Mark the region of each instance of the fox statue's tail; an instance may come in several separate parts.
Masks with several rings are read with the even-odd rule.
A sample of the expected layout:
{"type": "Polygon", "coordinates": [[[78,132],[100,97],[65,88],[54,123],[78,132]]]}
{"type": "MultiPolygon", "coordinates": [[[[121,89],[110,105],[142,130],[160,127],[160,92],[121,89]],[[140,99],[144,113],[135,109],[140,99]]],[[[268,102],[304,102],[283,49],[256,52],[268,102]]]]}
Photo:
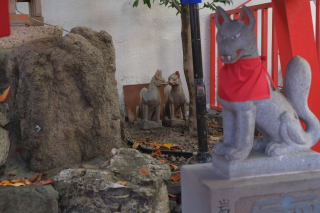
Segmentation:
{"type": "Polygon", "coordinates": [[[318,119],[310,110],[308,106],[308,98],[310,89],[311,81],[311,69],[309,63],[303,58],[299,56],[295,56],[294,58],[290,60],[286,68],[284,82],[284,89],[285,95],[287,99],[293,107],[297,113],[298,117],[305,123],[306,127],[305,131],[312,145],[316,144],[320,138],[320,124],[318,119]]]}

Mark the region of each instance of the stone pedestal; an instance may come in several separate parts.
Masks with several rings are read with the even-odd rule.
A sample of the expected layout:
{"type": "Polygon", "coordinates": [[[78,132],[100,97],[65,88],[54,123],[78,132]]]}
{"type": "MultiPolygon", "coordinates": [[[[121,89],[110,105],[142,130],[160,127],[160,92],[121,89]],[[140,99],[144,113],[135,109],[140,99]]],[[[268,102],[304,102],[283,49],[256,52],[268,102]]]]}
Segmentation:
{"type": "Polygon", "coordinates": [[[183,126],[187,125],[187,121],[186,120],[178,119],[170,120],[172,119],[165,119],[164,118],[163,123],[165,126],[174,127],[178,125],[179,126],[183,126]]]}
{"type": "Polygon", "coordinates": [[[259,153],[252,153],[248,159],[243,161],[227,162],[213,155],[213,163],[191,165],[183,166],[181,170],[182,186],[182,213],[189,213],[199,212],[204,213],[287,213],[291,212],[308,213],[320,213],[320,181],[319,154],[314,152],[308,152],[290,156],[276,157],[268,157],[264,156],[259,153]],[[247,172],[249,177],[244,177],[247,172]],[[286,166],[291,168],[285,168],[286,166]]]}
{"type": "Polygon", "coordinates": [[[148,129],[160,128],[162,127],[162,123],[163,122],[159,123],[155,121],[144,121],[140,120],[138,121],[134,121],[134,125],[139,125],[141,129],[147,130],[148,129]]]}

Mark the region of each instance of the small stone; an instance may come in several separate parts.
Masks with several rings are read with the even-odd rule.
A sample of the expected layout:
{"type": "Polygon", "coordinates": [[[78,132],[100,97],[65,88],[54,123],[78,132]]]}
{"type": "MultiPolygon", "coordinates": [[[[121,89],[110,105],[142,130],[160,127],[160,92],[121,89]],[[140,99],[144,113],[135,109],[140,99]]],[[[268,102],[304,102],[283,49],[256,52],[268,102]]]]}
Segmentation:
{"type": "Polygon", "coordinates": [[[186,159],[182,156],[179,160],[181,162],[185,160],[186,159]]]}
{"type": "Polygon", "coordinates": [[[16,176],[18,174],[17,170],[13,170],[9,172],[8,171],[7,176],[16,176]]]}
{"type": "Polygon", "coordinates": [[[182,206],[180,205],[179,205],[175,206],[175,207],[172,211],[172,213],[182,213],[182,206]]]}
{"type": "Polygon", "coordinates": [[[169,203],[170,212],[177,206],[177,202],[175,200],[171,200],[170,198],[169,203]]]}
{"type": "Polygon", "coordinates": [[[173,156],[171,156],[171,161],[176,161],[176,158],[173,156]]]}
{"type": "Polygon", "coordinates": [[[162,154],[163,155],[161,155],[158,157],[164,158],[166,156],[162,154]]]}

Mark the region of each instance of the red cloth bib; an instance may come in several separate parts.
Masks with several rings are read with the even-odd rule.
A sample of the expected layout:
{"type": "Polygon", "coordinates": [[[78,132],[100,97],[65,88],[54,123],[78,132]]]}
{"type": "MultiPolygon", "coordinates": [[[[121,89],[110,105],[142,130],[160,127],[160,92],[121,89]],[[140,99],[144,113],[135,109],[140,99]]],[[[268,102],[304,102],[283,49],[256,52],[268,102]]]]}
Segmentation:
{"type": "Polygon", "coordinates": [[[220,72],[218,92],[219,97],[225,101],[234,102],[240,102],[261,99],[270,98],[270,93],[269,86],[267,81],[266,74],[267,74],[275,89],[276,88],[266,68],[262,65],[261,61],[261,57],[254,58],[240,59],[236,62],[232,64],[225,64],[222,68],[220,72]]]}
{"type": "Polygon", "coordinates": [[[8,0],[0,0],[0,38],[2,37],[9,36],[10,34],[10,26],[9,11],[8,0]]]}

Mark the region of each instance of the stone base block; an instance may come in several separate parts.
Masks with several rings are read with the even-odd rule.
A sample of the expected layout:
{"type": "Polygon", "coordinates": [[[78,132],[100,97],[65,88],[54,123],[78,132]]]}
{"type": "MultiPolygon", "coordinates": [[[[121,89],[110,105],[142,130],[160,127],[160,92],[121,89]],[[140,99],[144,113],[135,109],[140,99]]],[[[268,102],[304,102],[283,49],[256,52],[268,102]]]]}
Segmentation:
{"type": "Polygon", "coordinates": [[[182,188],[182,213],[194,213],[198,212],[205,213],[285,213],[289,212],[310,213],[320,213],[320,170],[305,172],[279,175],[248,178],[241,178],[230,180],[224,179],[216,174],[212,169],[212,163],[200,164],[183,166],[181,170],[182,188]]]}
{"type": "Polygon", "coordinates": [[[247,159],[243,160],[235,161],[228,161],[222,156],[218,155],[211,151],[212,159],[212,165],[214,170],[220,175],[228,179],[246,177],[253,177],[271,175],[281,174],[288,173],[305,172],[320,169],[319,153],[309,150],[311,151],[296,154],[283,156],[273,157],[268,156],[264,153],[259,151],[252,151],[247,159]]]}
{"type": "Polygon", "coordinates": [[[163,122],[159,123],[155,121],[134,121],[134,125],[138,125],[142,128],[141,129],[147,130],[148,129],[160,128],[162,127],[162,123],[163,122]]]}
{"type": "Polygon", "coordinates": [[[163,123],[165,126],[173,127],[179,125],[179,126],[183,126],[187,125],[187,121],[186,120],[178,119],[173,120],[169,119],[165,119],[164,118],[163,123]]]}

